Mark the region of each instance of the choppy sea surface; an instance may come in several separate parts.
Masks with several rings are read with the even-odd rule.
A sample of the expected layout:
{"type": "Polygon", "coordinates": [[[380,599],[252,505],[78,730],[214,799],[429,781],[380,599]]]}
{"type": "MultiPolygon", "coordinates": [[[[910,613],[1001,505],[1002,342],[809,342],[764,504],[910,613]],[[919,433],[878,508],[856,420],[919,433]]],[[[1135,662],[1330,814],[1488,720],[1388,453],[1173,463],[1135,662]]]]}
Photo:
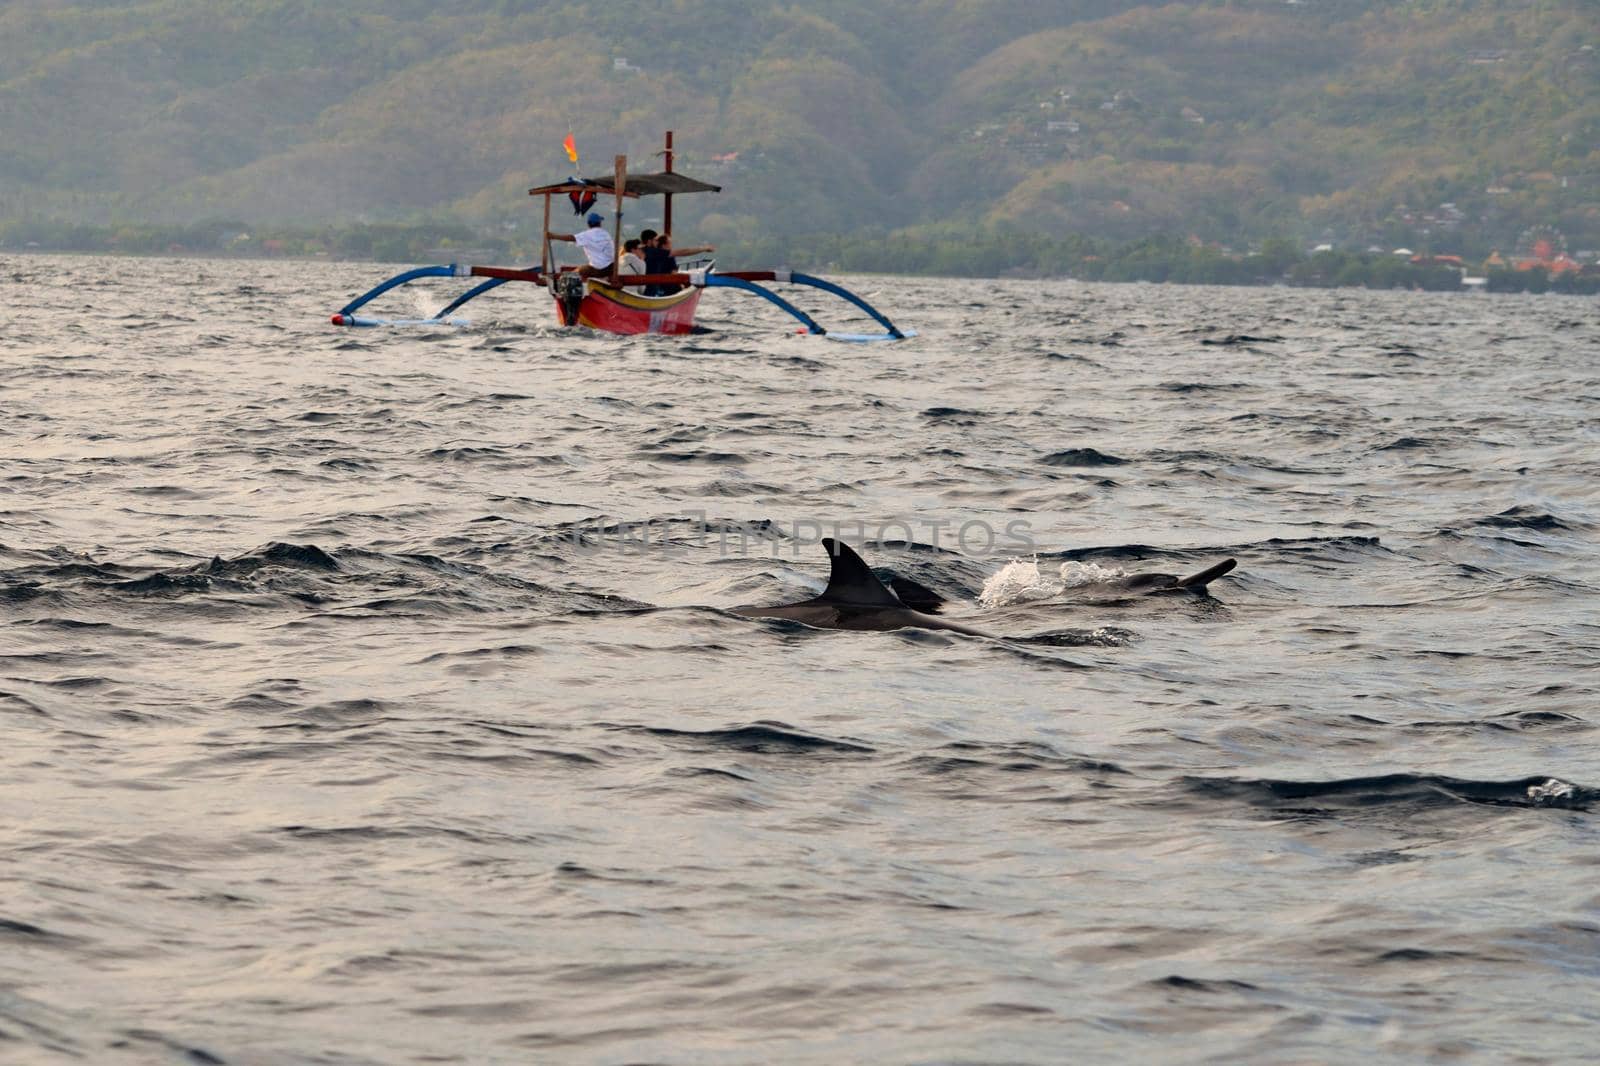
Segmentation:
{"type": "MultiPolygon", "coordinates": [[[[193,1063],[884,1063],[1585,1061],[1600,1041],[1600,304],[1584,298],[849,278],[919,338],[853,346],[798,335],[778,312],[737,292],[708,292],[694,338],[626,338],[559,332],[542,291],[509,285],[469,306],[470,328],[340,331],[326,317],[390,268],[349,264],[6,256],[0,269],[0,1062],[193,1063]],[[874,565],[940,593],[946,616],[993,634],[822,631],[728,612],[816,595],[828,572],[819,537],[838,534],[874,565]],[[1120,594],[1120,575],[1194,571],[1229,556],[1240,565],[1203,595],[1120,594]]],[[[393,295],[402,314],[434,308],[457,287],[393,295]]]]}

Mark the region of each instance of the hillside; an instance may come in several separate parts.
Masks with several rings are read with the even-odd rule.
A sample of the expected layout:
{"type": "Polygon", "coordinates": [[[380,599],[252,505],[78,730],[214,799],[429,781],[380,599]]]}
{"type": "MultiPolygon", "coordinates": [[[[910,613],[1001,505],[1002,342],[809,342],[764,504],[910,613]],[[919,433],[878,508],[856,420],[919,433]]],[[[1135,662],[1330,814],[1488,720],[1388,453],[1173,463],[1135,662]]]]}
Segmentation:
{"type": "Polygon", "coordinates": [[[1574,248],[1600,247],[1600,32],[1590,0],[1242,0],[1161,5],[1114,0],[884,0],[871,4],[641,0],[627,4],[461,0],[447,7],[408,0],[126,0],[13,0],[0,14],[0,220],[47,217],[108,224],[230,218],[248,222],[342,223],[442,216],[504,231],[533,223],[525,188],[571,171],[558,145],[569,128],[577,134],[586,173],[606,169],[617,151],[646,166],[664,128],[678,130],[683,169],[728,185],[725,195],[685,204],[685,221],[709,239],[896,229],[943,233],[1011,227],[1127,240],[1159,232],[1239,245],[1274,234],[1358,244],[1403,240],[1471,251],[1510,244],[1532,226],[1556,226],[1574,248]]]}

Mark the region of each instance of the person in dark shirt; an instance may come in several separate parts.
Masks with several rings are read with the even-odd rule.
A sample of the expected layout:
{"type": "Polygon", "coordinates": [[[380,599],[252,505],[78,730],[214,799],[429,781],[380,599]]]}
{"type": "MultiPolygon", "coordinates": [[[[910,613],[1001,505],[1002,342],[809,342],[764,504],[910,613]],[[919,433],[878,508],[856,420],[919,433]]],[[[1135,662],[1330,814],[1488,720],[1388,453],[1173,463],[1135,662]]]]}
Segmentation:
{"type": "MultiPolygon", "coordinates": [[[[676,264],[670,252],[663,252],[658,246],[659,233],[651,229],[644,229],[640,234],[639,254],[643,257],[645,265],[645,274],[650,275],[670,273],[675,272],[676,264]]],[[[649,285],[642,290],[643,295],[650,296],[663,295],[670,291],[669,287],[660,285],[649,285]]]]}
{"type": "MultiPolygon", "coordinates": [[[[653,275],[677,273],[679,268],[676,256],[679,252],[686,256],[711,252],[715,250],[713,245],[700,246],[674,250],[669,234],[656,234],[649,229],[641,232],[641,251],[645,260],[645,273],[653,275]]],[[[644,289],[644,295],[657,296],[669,295],[682,289],[682,285],[650,285],[644,289]]]]}

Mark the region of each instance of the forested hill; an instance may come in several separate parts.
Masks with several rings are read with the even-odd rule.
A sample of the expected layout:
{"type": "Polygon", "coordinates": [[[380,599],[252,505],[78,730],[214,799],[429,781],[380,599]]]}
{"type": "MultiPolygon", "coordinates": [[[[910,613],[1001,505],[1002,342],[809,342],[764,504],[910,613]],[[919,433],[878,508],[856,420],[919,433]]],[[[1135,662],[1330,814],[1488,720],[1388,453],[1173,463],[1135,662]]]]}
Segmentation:
{"type": "Polygon", "coordinates": [[[941,235],[1004,227],[1125,239],[1160,233],[1240,244],[1274,234],[1352,242],[1430,237],[1437,247],[1507,245],[1532,226],[1558,227],[1573,247],[1600,247],[1600,23],[1593,0],[1228,0],[1164,4],[1109,0],[644,0],[427,0],[10,0],[0,12],[0,217],[141,223],[220,217],[252,222],[332,223],[439,216],[502,228],[532,221],[528,186],[569,174],[560,139],[575,132],[585,173],[605,172],[618,151],[649,167],[664,128],[677,130],[681,169],[726,185],[728,192],[682,205],[699,238],[903,229],[941,235]]]}

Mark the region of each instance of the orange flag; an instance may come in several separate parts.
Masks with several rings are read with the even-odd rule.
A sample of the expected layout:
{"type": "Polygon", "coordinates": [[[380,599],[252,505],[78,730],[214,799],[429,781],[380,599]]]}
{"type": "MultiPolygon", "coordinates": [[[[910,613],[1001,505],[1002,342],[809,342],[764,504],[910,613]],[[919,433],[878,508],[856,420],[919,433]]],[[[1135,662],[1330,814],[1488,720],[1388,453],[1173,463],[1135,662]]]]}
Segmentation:
{"type": "Polygon", "coordinates": [[[578,162],[578,152],[576,147],[574,135],[570,132],[563,141],[563,146],[570,161],[575,164],[578,162]]]}

